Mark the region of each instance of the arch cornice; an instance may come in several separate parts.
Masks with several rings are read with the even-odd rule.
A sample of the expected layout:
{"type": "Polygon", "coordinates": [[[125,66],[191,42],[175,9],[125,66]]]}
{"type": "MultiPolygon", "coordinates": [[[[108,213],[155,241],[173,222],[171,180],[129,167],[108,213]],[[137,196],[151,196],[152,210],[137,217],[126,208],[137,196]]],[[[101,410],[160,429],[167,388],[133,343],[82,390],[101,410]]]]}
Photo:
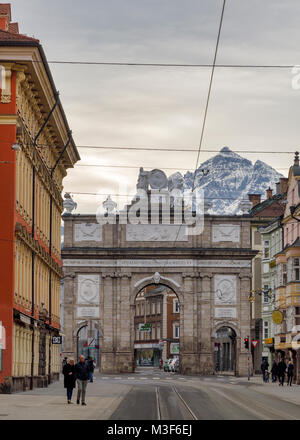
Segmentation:
{"type": "Polygon", "coordinates": [[[183,304],[183,297],[180,284],[175,281],[174,279],[160,275],[157,271],[154,275],[144,278],[141,279],[136,282],[133,287],[133,290],[131,298],[131,305],[134,305],[134,302],[137,295],[142,289],[151,284],[160,284],[164,285],[174,291],[177,296],[179,300],[180,304],[183,304]]]}

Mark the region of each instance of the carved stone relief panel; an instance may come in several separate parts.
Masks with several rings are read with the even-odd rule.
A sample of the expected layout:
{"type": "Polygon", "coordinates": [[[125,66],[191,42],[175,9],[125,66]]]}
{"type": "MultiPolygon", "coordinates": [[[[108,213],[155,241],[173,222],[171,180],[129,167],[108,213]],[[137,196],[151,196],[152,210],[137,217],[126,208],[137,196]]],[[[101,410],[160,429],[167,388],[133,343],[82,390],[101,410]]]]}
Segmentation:
{"type": "Polygon", "coordinates": [[[75,242],[88,241],[92,241],[101,242],[102,240],[102,228],[100,224],[96,223],[75,223],[74,228],[74,238],[75,242]]]}
{"type": "Polygon", "coordinates": [[[214,281],[215,305],[236,304],[237,300],[236,287],[236,275],[220,275],[214,275],[214,281]]]}
{"type": "Polygon", "coordinates": [[[84,275],[78,275],[78,304],[99,304],[99,289],[100,279],[99,275],[91,274],[84,275]]]}
{"type": "Polygon", "coordinates": [[[220,224],[216,225],[212,225],[212,242],[216,243],[219,242],[235,242],[239,243],[240,241],[240,227],[239,225],[227,224],[220,224]]]}
{"type": "Polygon", "coordinates": [[[147,241],[151,242],[164,241],[188,241],[187,228],[185,225],[161,225],[163,224],[155,225],[150,224],[144,225],[135,225],[128,224],[126,227],[126,241],[147,241]]]}

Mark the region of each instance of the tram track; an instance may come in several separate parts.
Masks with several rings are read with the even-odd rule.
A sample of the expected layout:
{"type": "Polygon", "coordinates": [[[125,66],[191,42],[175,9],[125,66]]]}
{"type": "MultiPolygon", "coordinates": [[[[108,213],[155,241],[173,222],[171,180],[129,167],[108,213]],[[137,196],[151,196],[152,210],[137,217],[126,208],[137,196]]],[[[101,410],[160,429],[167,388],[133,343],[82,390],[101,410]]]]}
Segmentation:
{"type": "Polygon", "coordinates": [[[168,396],[167,401],[163,402],[163,399],[161,395],[161,387],[156,387],[156,394],[157,416],[157,420],[167,420],[173,418],[169,413],[168,408],[168,402],[172,402],[171,408],[176,411],[178,419],[189,420],[199,420],[195,414],[186,401],[179,392],[175,386],[171,386],[172,394],[168,396]]]}

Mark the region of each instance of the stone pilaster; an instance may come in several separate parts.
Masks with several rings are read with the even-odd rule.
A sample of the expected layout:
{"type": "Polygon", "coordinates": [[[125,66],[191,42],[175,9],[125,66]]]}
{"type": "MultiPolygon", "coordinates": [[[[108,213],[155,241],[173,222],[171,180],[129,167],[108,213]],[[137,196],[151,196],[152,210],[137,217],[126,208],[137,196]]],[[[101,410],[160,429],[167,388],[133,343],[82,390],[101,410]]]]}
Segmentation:
{"type": "MultiPolygon", "coordinates": [[[[250,355],[248,360],[248,350],[244,346],[243,342],[245,337],[250,337],[250,303],[248,299],[250,292],[250,285],[251,275],[242,273],[239,275],[240,285],[240,304],[239,311],[240,317],[239,321],[240,325],[240,338],[237,338],[236,344],[237,356],[237,375],[242,376],[246,376],[248,373],[248,361],[250,368],[250,373],[252,370],[252,363],[251,346],[250,349],[250,355]]],[[[249,344],[251,343],[249,340],[249,344]]]]}
{"type": "Polygon", "coordinates": [[[76,353],[76,338],[74,335],[74,326],[75,328],[74,319],[74,314],[76,313],[75,306],[76,301],[74,297],[76,294],[77,289],[75,289],[75,273],[67,273],[64,277],[64,324],[63,331],[64,335],[63,346],[63,356],[70,357],[75,357],[76,353]]]}
{"type": "Polygon", "coordinates": [[[195,318],[194,314],[197,313],[197,297],[195,293],[195,285],[198,274],[194,272],[183,273],[183,284],[184,306],[180,308],[181,319],[180,350],[181,372],[184,374],[194,374],[198,373],[199,366],[199,362],[197,348],[197,334],[194,320],[195,318]]]}
{"type": "Polygon", "coordinates": [[[133,368],[133,349],[134,337],[132,341],[131,330],[131,318],[130,295],[131,286],[130,285],[131,273],[118,273],[117,306],[117,331],[116,370],[119,372],[132,372],[133,368]]]}
{"type": "Polygon", "coordinates": [[[214,373],[213,345],[211,333],[212,329],[211,315],[214,308],[214,298],[211,292],[213,291],[212,286],[212,273],[200,273],[201,283],[201,293],[199,294],[200,298],[199,300],[200,306],[199,312],[200,318],[200,329],[199,333],[200,339],[200,373],[204,375],[209,375],[214,373]]]}
{"type": "Polygon", "coordinates": [[[116,274],[112,273],[102,273],[103,281],[103,307],[102,324],[103,334],[101,350],[101,372],[105,373],[110,372],[115,372],[115,358],[114,335],[114,328],[113,305],[113,280],[116,274]]]}

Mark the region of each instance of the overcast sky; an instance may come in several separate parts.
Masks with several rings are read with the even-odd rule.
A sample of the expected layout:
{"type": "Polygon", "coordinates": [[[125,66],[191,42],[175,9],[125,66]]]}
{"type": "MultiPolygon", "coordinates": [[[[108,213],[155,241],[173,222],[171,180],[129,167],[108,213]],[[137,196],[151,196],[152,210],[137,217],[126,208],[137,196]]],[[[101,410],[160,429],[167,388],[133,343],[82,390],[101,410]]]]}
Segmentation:
{"type": "MultiPolygon", "coordinates": [[[[20,32],[39,39],[49,60],[175,63],[212,63],[222,5],[222,0],[65,0],[11,0],[13,20],[19,22],[20,32]]],[[[199,141],[210,74],[210,68],[129,67],[60,65],[50,64],[55,81],[77,145],[183,148],[196,149],[199,141]]],[[[300,90],[292,89],[292,74],[290,69],[218,69],[215,73],[203,145],[204,149],[220,150],[225,145],[235,150],[295,151],[299,146],[299,116],[300,90]]],[[[227,0],[218,54],[217,63],[228,64],[300,64],[300,4],[299,0],[227,0]]],[[[79,149],[82,160],[79,164],[105,164],[142,166],[149,169],[165,167],[194,170],[197,153],[147,152],[79,149]]],[[[139,169],[96,168],[76,166],[64,181],[65,191],[133,194],[139,169]]],[[[294,155],[261,154],[242,154],[252,161],[260,159],[268,163],[286,176],[294,155]]],[[[73,195],[78,204],[77,212],[95,212],[102,197],[73,195]]],[[[215,154],[202,152],[200,163],[215,154]]],[[[165,170],[168,176],[175,171],[165,170]]]]}

